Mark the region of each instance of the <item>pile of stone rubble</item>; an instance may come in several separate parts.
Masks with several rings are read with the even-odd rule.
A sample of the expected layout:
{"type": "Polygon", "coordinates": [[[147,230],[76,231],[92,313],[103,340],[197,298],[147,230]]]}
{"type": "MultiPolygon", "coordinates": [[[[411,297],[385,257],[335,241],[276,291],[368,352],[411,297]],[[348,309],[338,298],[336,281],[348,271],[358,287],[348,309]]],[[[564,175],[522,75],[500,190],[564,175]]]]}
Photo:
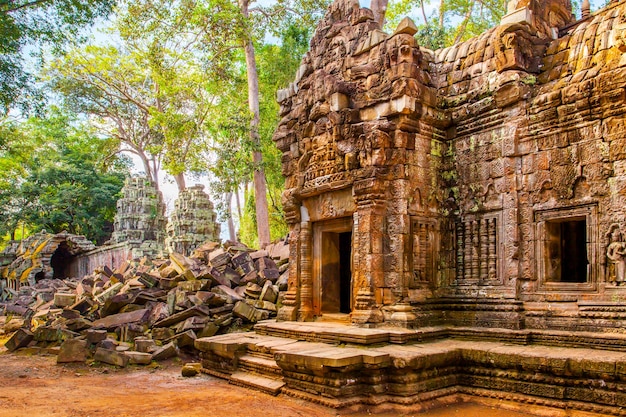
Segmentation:
{"type": "Polygon", "coordinates": [[[288,243],[281,241],[263,250],[254,251],[240,244],[208,242],[196,249],[189,258],[173,252],[167,259],[146,259],[127,261],[113,271],[106,266],[83,278],[51,279],[39,281],[33,286],[24,286],[8,301],[0,304],[0,335],[3,331],[8,338],[4,346],[10,351],[28,347],[58,354],[58,363],[92,360],[125,367],[128,363],[146,364],[178,355],[181,349],[193,349],[194,339],[248,328],[258,321],[274,317],[281,299],[280,291],[287,289],[288,243]]]}

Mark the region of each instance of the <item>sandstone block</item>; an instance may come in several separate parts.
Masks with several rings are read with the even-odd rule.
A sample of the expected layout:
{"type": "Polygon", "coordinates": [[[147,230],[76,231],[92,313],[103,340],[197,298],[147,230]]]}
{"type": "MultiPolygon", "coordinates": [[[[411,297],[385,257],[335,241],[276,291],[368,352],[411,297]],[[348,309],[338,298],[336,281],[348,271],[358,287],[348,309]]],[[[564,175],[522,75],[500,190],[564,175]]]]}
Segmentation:
{"type": "Polygon", "coordinates": [[[58,292],[54,294],[54,305],[58,307],[68,307],[72,305],[76,302],[76,294],[72,293],[62,292],[58,292]]]}
{"type": "Polygon", "coordinates": [[[16,350],[27,346],[34,338],[33,333],[26,329],[18,329],[6,342],[4,346],[10,353],[16,350]]]}
{"type": "Polygon", "coordinates": [[[152,339],[145,338],[141,337],[143,338],[136,338],[135,341],[135,350],[142,353],[147,353],[151,354],[155,352],[158,348],[154,340],[152,339]]]}
{"type": "Polygon", "coordinates": [[[85,334],[87,342],[90,344],[97,344],[107,338],[107,334],[106,330],[92,329],[88,330],[87,330],[86,334],[85,334]]]}
{"type": "Polygon", "coordinates": [[[123,352],[119,352],[115,350],[112,350],[99,347],[96,351],[94,357],[95,360],[104,363],[121,367],[125,367],[128,365],[130,358],[123,352]]]}
{"type": "Polygon", "coordinates": [[[57,363],[84,362],[87,358],[88,354],[88,350],[87,348],[88,344],[87,340],[79,339],[69,339],[62,343],[60,347],[59,353],[57,357],[57,363]]]}
{"type": "Polygon", "coordinates": [[[235,305],[232,312],[234,316],[241,318],[249,322],[253,323],[257,321],[257,309],[253,307],[242,301],[238,301],[235,305]]]}
{"type": "Polygon", "coordinates": [[[152,362],[152,353],[147,353],[135,351],[126,351],[122,353],[129,358],[129,364],[148,365],[152,362]]]}
{"type": "Polygon", "coordinates": [[[171,342],[163,346],[153,353],[152,358],[153,360],[158,361],[165,360],[179,355],[178,349],[174,343],[171,342]]]}

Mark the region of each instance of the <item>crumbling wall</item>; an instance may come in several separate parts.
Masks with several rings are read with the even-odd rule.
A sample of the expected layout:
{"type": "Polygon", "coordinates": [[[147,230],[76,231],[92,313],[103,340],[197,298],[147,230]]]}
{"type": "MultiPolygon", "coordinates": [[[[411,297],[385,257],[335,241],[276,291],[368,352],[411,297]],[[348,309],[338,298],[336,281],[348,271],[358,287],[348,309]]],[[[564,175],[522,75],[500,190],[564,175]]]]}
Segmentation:
{"type": "Polygon", "coordinates": [[[217,216],[212,202],[209,196],[204,190],[204,185],[195,185],[186,189],[181,192],[176,200],[174,209],[170,215],[167,226],[167,236],[165,243],[168,251],[188,255],[198,246],[207,241],[220,241],[220,226],[217,220],[217,216]]]}
{"type": "Polygon", "coordinates": [[[165,214],[165,206],[162,195],[148,179],[137,177],[127,178],[122,191],[122,196],[117,203],[117,211],[114,223],[114,231],[111,239],[111,243],[153,241],[162,246],[164,242],[166,221],[165,214]]]}

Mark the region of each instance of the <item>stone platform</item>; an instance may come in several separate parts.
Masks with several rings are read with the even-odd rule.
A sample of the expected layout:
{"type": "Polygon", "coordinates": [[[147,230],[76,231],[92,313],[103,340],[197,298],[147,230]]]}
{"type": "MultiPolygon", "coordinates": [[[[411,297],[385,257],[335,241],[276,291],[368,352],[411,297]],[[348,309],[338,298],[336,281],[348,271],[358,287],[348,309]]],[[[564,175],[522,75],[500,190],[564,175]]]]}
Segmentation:
{"type": "Polygon", "coordinates": [[[608,415],[626,415],[626,336],[619,334],[578,334],[524,330],[516,331],[493,329],[450,328],[402,329],[360,328],[330,323],[304,323],[267,321],[256,325],[255,332],[230,334],[198,339],[195,347],[202,352],[202,363],[205,372],[228,380],[234,384],[255,388],[273,394],[283,393],[335,408],[365,405],[403,406],[422,408],[424,404],[433,400],[463,396],[496,399],[534,407],[548,407],[561,413],[572,411],[608,415]],[[562,346],[549,346],[553,342],[562,346]]]}

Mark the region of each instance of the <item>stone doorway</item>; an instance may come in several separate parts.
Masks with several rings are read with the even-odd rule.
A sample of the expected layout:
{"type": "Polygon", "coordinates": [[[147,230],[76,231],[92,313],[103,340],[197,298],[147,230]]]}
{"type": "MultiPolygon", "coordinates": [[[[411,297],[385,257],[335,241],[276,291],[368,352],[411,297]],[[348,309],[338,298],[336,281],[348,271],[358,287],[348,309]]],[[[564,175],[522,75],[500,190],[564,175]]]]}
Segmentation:
{"type": "Polygon", "coordinates": [[[332,315],[346,315],[352,312],[353,305],[352,288],[352,232],[353,220],[351,216],[345,218],[315,223],[313,229],[313,307],[315,316],[332,315]]]}
{"type": "Polygon", "coordinates": [[[63,279],[71,277],[71,265],[75,258],[70,252],[66,241],[60,243],[50,259],[50,265],[53,271],[52,278],[55,279],[63,279]]]}

